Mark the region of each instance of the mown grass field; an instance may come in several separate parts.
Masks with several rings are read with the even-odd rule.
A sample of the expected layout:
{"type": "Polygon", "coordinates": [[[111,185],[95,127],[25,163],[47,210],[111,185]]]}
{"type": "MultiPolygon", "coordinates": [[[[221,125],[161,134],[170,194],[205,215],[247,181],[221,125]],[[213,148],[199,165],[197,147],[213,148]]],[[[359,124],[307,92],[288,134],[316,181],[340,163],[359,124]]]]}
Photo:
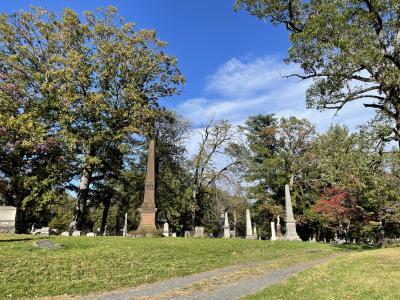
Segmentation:
{"type": "Polygon", "coordinates": [[[383,249],[354,253],[336,258],[329,262],[300,273],[296,276],[289,278],[286,282],[271,287],[254,296],[246,297],[247,300],[254,299],[361,299],[391,299],[396,300],[400,299],[400,248],[389,248],[383,249]]]}
{"type": "Polygon", "coordinates": [[[86,237],[49,237],[48,239],[64,246],[58,249],[52,250],[39,249],[33,246],[34,239],[30,236],[11,235],[0,235],[0,299],[30,298],[44,296],[69,295],[81,295],[118,289],[208,270],[239,263],[268,260],[279,260],[287,262],[299,262],[331,255],[342,250],[327,244],[294,242],[276,242],[235,239],[194,239],[172,238],[141,238],[103,237],[90,238],[86,237]]]}

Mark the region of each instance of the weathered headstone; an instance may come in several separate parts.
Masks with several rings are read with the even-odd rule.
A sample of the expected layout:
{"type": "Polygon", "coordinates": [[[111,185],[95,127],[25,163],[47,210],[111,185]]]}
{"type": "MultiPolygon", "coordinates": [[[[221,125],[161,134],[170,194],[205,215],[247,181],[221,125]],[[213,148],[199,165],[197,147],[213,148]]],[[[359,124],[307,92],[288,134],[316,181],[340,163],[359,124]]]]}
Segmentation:
{"type": "Polygon", "coordinates": [[[191,232],[189,231],[185,231],[184,234],[185,239],[186,238],[190,238],[191,236],[191,232]]]}
{"type": "Polygon", "coordinates": [[[49,249],[49,250],[58,248],[61,246],[59,245],[54,243],[48,240],[41,240],[39,241],[34,242],[34,243],[35,246],[40,248],[43,249],[49,249]]]}
{"type": "Polygon", "coordinates": [[[126,237],[127,235],[127,222],[128,218],[127,213],[125,213],[125,217],[123,231],[123,236],[126,237]]]}
{"type": "Polygon", "coordinates": [[[224,219],[223,234],[223,238],[230,238],[229,222],[228,218],[228,214],[226,211],[224,214],[224,219]]]}
{"type": "Polygon", "coordinates": [[[271,240],[274,241],[277,239],[275,229],[275,223],[273,222],[271,222],[271,240]]]}
{"type": "Polygon", "coordinates": [[[85,235],[88,237],[95,237],[95,233],[94,232],[90,232],[85,235]]]}
{"type": "Polygon", "coordinates": [[[155,141],[151,140],[149,143],[148,155],[147,160],[147,166],[145,184],[144,202],[139,210],[141,214],[141,218],[138,230],[143,230],[150,231],[156,229],[155,222],[155,214],[157,210],[155,206],[155,141]]]}
{"type": "Polygon", "coordinates": [[[176,233],[174,231],[171,235],[171,237],[177,237],[176,233]]]}
{"type": "Polygon", "coordinates": [[[194,237],[204,238],[204,227],[202,226],[196,226],[195,228],[194,237]]]}
{"type": "Polygon", "coordinates": [[[81,236],[81,231],[73,231],[72,234],[72,236],[81,236]]]}
{"type": "Polygon", "coordinates": [[[169,237],[169,225],[166,221],[163,225],[163,231],[162,233],[164,237],[169,237]]]}
{"type": "Polygon", "coordinates": [[[290,241],[295,240],[300,240],[296,230],[296,225],[294,217],[293,212],[290,193],[289,185],[285,184],[285,198],[286,218],[286,230],[285,239],[290,241]]]}
{"type": "Polygon", "coordinates": [[[276,233],[277,240],[283,239],[281,238],[283,237],[282,233],[280,221],[280,217],[278,214],[277,218],[276,233]]]}
{"type": "Polygon", "coordinates": [[[15,233],[16,227],[17,208],[12,206],[0,206],[0,233],[15,233]]]}
{"type": "Polygon", "coordinates": [[[69,236],[70,235],[68,231],[65,231],[61,233],[61,236],[69,236]]]}
{"type": "Polygon", "coordinates": [[[253,225],[253,233],[254,239],[257,239],[258,238],[257,229],[256,225],[254,223],[253,225]]]}
{"type": "Polygon", "coordinates": [[[251,221],[250,210],[248,209],[246,209],[246,239],[254,239],[254,237],[252,229],[252,225],[251,221]]]}
{"type": "Polygon", "coordinates": [[[49,236],[51,234],[51,230],[50,227],[42,227],[40,230],[40,235],[49,236]]]}

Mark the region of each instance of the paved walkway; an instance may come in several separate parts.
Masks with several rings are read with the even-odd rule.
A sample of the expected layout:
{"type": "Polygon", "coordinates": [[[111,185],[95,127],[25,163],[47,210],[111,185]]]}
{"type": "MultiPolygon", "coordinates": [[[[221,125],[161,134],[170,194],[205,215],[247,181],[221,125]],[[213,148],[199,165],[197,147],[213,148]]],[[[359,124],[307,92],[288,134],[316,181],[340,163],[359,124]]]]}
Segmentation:
{"type": "Polygon", "coordinates": [[[154,300],[163,299],[227,299],[232,300],[256,293],[261,290],[274,284],[278,283],[295,274],[302,271],[332,259],[334,256],[310,261],[289,266],[284,268],[272,270],[265,266],[265,262],[260,262],[231,266],[215,270],[149,284],[126,290],[88,296],[79,299],[92,300],[114,300],[131,299],[146,300],[150,299],[154,300]]]}

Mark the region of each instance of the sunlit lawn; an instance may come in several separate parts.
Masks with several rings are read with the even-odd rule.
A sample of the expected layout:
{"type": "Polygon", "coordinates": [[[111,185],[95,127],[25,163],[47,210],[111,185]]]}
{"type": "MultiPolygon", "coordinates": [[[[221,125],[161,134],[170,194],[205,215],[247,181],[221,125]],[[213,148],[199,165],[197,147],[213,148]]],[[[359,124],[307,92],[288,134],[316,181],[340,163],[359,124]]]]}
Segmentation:
{"type": "Polygon", "coordinates": [[[328,244],[293,242],[276,242],[236,239],[195,239],[173,238],[141,238],[105,237],[53,237],[47,238],[64,246],[54,250],[39,249],[34,247],[32,237],[16,235],[0,235],[0,299],[42,296],[67,295],[81,295],[90,293],[117,289],[184,275],[239,263],[275,259],[285,257],[296,257],[298,262],[334,254],[341,250],[328,244]]]}
{"type": "Polygon", "coordinates": [[[248,299],[361,299],[400,299],[400,248],[389,248],[355,253],[339,257],[330,262],[305,271],[289,279],[285,282],[271,287],[256,295],[245,298],[248,299]]]}

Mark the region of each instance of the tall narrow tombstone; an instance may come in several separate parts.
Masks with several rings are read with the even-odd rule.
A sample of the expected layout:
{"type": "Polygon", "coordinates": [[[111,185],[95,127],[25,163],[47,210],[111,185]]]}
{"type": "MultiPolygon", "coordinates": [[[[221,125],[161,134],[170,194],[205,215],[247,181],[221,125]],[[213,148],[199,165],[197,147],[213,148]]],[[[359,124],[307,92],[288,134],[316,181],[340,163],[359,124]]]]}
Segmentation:
{"type": "Polygon", "coordinates": [[[144,200],[142,205],[139,210],[141,214],[141,218],[138,230],[148,230],[150,231],[156,229],[155,222],[155,214],[157,210],[155,206],[155,140],[150,140],[149,145],[147,163],[146,177],[145,182],[145,187],[144,200]]]}
{"type": "Polygon", "coordinates": [[[125,217],[123,231],[123,236],[126,237],[127,235],[127,218],[128,220],[127,215],[127,213],[125,213],[125,217]]]}
{"type": "Polygon", "coordinates": [[[257,229],[256,225],[254,223],[253,225],[253,235],[254,239],[257,239],[258,238],[257,229]]]}
{"type": "Polygon", "coordinates": [[[286,230],[285,239],[288,240],[300,240],[296,230],[296,225],[294,217],[293,212],[290,193],[289,185],[285,184],[285,198],[286,218],[286,230]]]}
{"type": "Polygon", "coordinates": [[[237,237],[237,231],[236,227],[237,223],[236,211],[234,209],[233,214],[233,218],[234,232],[233,236],[236,237],[237,237]]]}
{"type": "Polygon", "coordinates": [[[224,224],[223,231],[224,229],[223,236],[225,238],[230,238],[229,222],[228,218],[228,214],[229,213],[225,212],[224,217],[224,224]]]}
{"type": "Polygon", "coordinates": [[[252,228],[251,218],[250,214],[250,210],[248,209],[246,209],[246,239],[254,239],[252,228]]]}
{"type": "Polygon", "coordinates": [[[276,232],[276,236],[277,240],[282,239],[283,235],[282,234],[280,221],[280,217],[278,214],[277,219],[276,232]]]}
{"type": "Polygon", "coordinates": [[[277,239],[275,229],[275,223],[273,222],[271,222],[271,240],[274,241],[277,239]]]}

